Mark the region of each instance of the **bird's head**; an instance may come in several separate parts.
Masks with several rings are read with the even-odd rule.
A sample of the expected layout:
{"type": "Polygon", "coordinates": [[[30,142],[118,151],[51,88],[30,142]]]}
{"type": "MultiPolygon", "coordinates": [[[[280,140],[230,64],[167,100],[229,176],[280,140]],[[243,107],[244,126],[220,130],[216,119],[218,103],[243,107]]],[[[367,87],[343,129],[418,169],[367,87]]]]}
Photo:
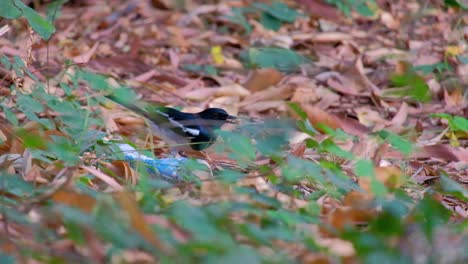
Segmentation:
{"type": "Polygon", "coordinates": [[[204,120],[221,121],[224,123],[234,123],[237,118],[236,116],[229,115],[224,109],[218,108],[208,108],[198,113],[199,116],[204,120]]]}

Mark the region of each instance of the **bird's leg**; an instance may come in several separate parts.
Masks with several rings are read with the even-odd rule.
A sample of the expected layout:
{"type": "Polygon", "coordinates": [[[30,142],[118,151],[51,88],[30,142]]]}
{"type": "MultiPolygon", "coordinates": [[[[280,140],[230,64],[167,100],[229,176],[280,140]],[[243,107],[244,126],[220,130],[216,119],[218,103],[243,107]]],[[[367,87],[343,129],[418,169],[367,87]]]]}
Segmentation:
{"type": "Polygon", "coordinates": [[[211,159],[211,157],[206,153],[208,152],[202,151],[201,152],[202,154],[205,158],[208,163],[209,164],[213,167],[219,170],[220,169],[219,166],[218,167],[213,159],[211,159]]]}

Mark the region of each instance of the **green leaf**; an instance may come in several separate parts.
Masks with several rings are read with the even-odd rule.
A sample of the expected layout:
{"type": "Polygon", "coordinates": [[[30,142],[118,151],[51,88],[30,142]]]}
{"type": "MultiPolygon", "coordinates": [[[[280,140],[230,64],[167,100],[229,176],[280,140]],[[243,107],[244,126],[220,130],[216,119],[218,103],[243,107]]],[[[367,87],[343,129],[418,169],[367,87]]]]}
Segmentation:
{"type": "Polygon", "coordinates": [[[455,7],[456,8],[460,8],[464,10],[466,10],[468,9],[468,5],[464,3],[457,0],[444,0],[444,4],[447,6],[455,7]]]}
{"type": "Polygon", "coordinates": [[[440,180],[440,185],[443,192],[454,195],[454,196],[463,201],[468,201],[468,190],[457,182],[453,180],[446,176],[441,175],[440,180]]]}
{"type": "Polygon", "coordinates": [[[182,70],[183,70],[194,73],[204,75],[212,76],[216,76],[218,75],[218,71],[217,70],[214,66],[210,65],[206,65],[188,64],[184,64],[181,66],[182,70]]]}
{"type": "Polygon", "coordinates": [[[287,163],[281,166],[282,175],[289,181],[294,182],[298,182],[304,179],[310,179],[319,183],[323,183],[326,181],[322,175],[322,168],[317,164],[310,161],[301,159],[291,156],[287,159],[287,163]]]}
{"type": "Polygon", "coordinates": [[[42,104],[34,99],[31,95],[23,94],[19,93],[17,96],[17,103],[20,108],[23,112],[26,111],[34,112],[35,113],[44,111],[44,108],[42,104]]]}
{"type": "Polygon", "coordinates": [[[72,141],[64,137],[60,136],[50,136],[54,140],[48,144],[48,151],[52,154],[58,159],[62,161],[67,165],[75,165],[80,162],[80,158],[79,153],[80,149],[78,145],[73,143],[72,141]]]}
{"type": "Polygon", "coordinates": [[[70,221],[65,221],[64,224],[64,226],[67,232],[66,233],[68,238],[78,245],[84,245],[86,239],[84,235],[83,228],[78,225],[77,223],[70,221]]]}
{"type": "Polygon", "coordinates": [[[97,91],[112,91],[114,87],[111,87],[107,81],[107,77],[103,75],[94,73],[84,70],[79,70],[77,74],[78,79],[82,79],[86,81],[91,87],[92,88],[97,91]]]}
{"type": "Polygon", "coordinates": [[[370,17],[374,15],[376,13],[370,8],[370,4],[375,2],[373,2],[368,0],[366,1],[358,1],[358,2],[355,6],[355,10],[360,14],[364,16],[370,17]]]}
{"type": "Polygon", "coordinates": [[[215,223],[216,219],[211,215],[208,214],[204,208],[200,207],[196,207],[187,203],[183,201],[178,201],[173,204],[170,209],[170,213],[174,221],[192,234],[195,240],[201,241],[212,242],[216,241],[220,243],[224,240],[229,240],[229,235],[225,232],[219,229],[215,223]]]}
{"type": "Polygon", "coordinates": [[[395,91],[387,92],[390,94],[402,97],[408,96],[414,99],[422,102],[426,102],[430,100],[431,96],[429,88],[424,79],[420,76],[415,73],[411,72],[406,73],[393,75],[390,79],[393,84],[397,87],[401,87],[402,88],[395,91]]]}
{"type": "Polygon", "coordinates": [[[12,65],[9,59],[9,58],[2,54],[0,58],[0,63],[6,68],[4,69],[8,71],[12,69],[12,65]]]}
{"type": "Polygon", "coordinates": [[[267,29],[278,31],[281,27],[282,26],[282,22],[274,17],[263,11],[260,19],[260,23],[267,29]]]}
{"type": "Polygon", "coordinates": [[[73,88],[69,85],[65,83],[62,82],[59,84],[63,91],[64,91],[65,95],[70,96],[72,95],[73,88]]]}
{"type": "Polygon", "coordinates": [[[232,15],[226,16],[226,19],[231,22],[239,25],[244,28],[245,34],[248,35],[252,32],[252,27],[244,15],[244,13],[243,9],[239,8],[232,8],[232,15]]]}
{"type": "Polygon", "coordinates": [[[48,40],[51,36],[54,33],[55,29],[52,23],[51,23],[39,15],[36,11],[29,7],[19,0],[14,0],[16,5],[16,6],[20,8],[23,15],[27,20],[28,22],[35,32],[39,34],[44,40],[48,40]]]}
{"type": "Polygon", "coordinates": [[[451,212],[447,209],[430,195],[426,195],[419,203],[414,209],[414,219],[418,221],[422,226],[423,231],[428,238],[432,240],[434,232],[438,226],[446,223],[450,219],[451,212]]]}
{"type": "Polygon", "coordinates": [[[370,184],[370,188],[373,194],[377,196],[378,197],[385,197],[388,192],[388,190],[386,186],[380,181],[378,180],[374,177],[371,181],[370,184]]]}
{"type": "Polygon", "coordinates": [[[61,13],[61,7],[69,0],[55,0],[55,1],[47,5],[47,21],[50,21],[48,22],[53,23],[56,19],[60,17],[61,13]]]}
{"type": "Polygon", "coordinates": [[[240,54],[240,58],[247,68],[274,68],[280,71],[289,73],[299,71],[302,64],[309,62],[309,60],[303,56],[291,50],[277,47],[262,47],[258,48],[250,48],[244,51],[240,54]]]}
{"type": "Polygon", "coordinates": [[[307,113],[303,110],[299,104],[294,102],[287,102],[288,106],[303,120],[307,119],[308,117],[307,113]]]}
{"type": "Polygon", "coordinates": [[[17,196],[26,197],[32,195],[34,192],[34,187],[28,182],[24,181],[22,177],[18,175],[1,174],[0,177],[0,191],[3,193],[7,193],[12,194],[17,196]]]}
{"type": "Polygon", "coordinates": [[[286,4],[279,2],[275,2],[271,5],[267,5],[263,3],[259,3],[255,2],[251,5],[261,10],[272,17],[275,18],[280,21],[292,23],[295,21],[300,14],[295,10],[290,8],[286,4]]]}
{"type": "Polygon", "coordinates": [[[451,131],[457,131],[464,132],[468,131],[468,119],[460,116],[453,116],[449,114],[442,113],[439,113],[435,114],[431,114],[431,117],[438,117],[447,120],[451,131]]]}
{"type": "Polygon", "coordinates": [[[78,144],[80,148],[79,152],[82,153],[88,149],[89,148],[93,146],[98,142],[96,141],[102,140],[106,135],[106,133],[98,130],[85,130],[79,140],[79,144],[78,144]]]}
{"type": "Polygon", "coordinates": [[[373,176],[375,175],[374,166],[371,160],[360,159],[356,162],[354,170],[356,175],[361,176],[373,176]]]}
{"type": "Polygon", "coordinates": [[[13,58],[13,62],[12,67],[15,72],[18,76],[19,77],[24,77],[23,70],[25,67],[25,65],[21,58],[19,56],[15,55],[13,58]]]}
{"type": "Polygon", "coordinates": [[[240,167],[248,167],[249,163],[255,160],[256,154],[255,149],[251,143],[251,139],[245,136],[230,132],[226,131],[218,131],[219,136],[223,138],[225,145],[229,147],[233,152],[229,155],[238,162],[240,167]]]}
{"type": "Polygon", "coordinates": [[[15,19],[21,16],[21,12],[19,8],[16,6],[12,0],[0,0],[0,7],[1,5],[0,12],[0,17],[6,18],[9,19],[15,19]]]}
{"type": "Polygon", "coordinates": [[[225,169],[223,170],[218,172],[217,174],[217,178],[226,183],[234,183],[243,178],[247,175],[246,174],[236,170],[225,169]]]}
{"type": "Polygon", "coordinates": [[[288,145],[291,133],[295,130],[293,126],[293,122],[287,119],[265,119],[260,123],[255,123],[247,124],[243,126],[238,128],[239,133],[245,136],[254,140],[256,144],[257,150],[264,155],[269,156],[284,156],[284,150],[288,145]]]}
{"type": "Polygon", "coordinates": [[[320,145],[322,150],[333,154],[346,159],[352,160],[354,157],[354,155],[350,152],[344,150],[333,142],[333,140],[329,138],[323,140],[320,145]]]}
{"type": "Polygon", "coordinates": [[[468,130],[468,119],[461,116],[454,116],[451,125],[452,130],[454,131],[467,132],[468,130]]]}
{"type": "Polygon", "coordinates": [[[390,143],[392,147],[401,152],[404,154],[408,155],[412,153],[413,149],[411,142],[393,133],[391,133],[385,130],[383,130],[376,133],[383,139],[386,140],[390,143]]]}
{"type": "Polygon", "coordinates": [[[2,105],[3,111],[7,120],[14,126],[18,126],[18,120],[15,114],[11,111],[9,107],[8,107],[3,104],[2,105]]]}
{"type": "MultiPolygon", "coordinates": [[[[0,263],[7,264],[12,264],[17,263],[16,258],[14,256],[8,255],[2,252],[0,252],[0,263]]],[[[1,13],[0,11],[0,15],[1,17],[1,13]]],[[[0,4],[1,6],[1,2],[0,4]]]]}
{"type": "Polygon", "coordinates": [[[373,16],[375,13],[371,7],[375,5],[375,1],[373,0],[326,0],[327,3],[335,5],[339,10],[345,14],[345,15],[350,16],[351,12],[351,10],[355,10],[362,15],[367,16],[373,16]]]}
{"type": "Polygon", "coordinates": [[[441,73],[445,71],[450,71],[453,69],[452,68],[448,63],[444,62],[440,62],[438,63],[426,65],[421,65],[413,66],[412,69],[414,71],[420,71],[424,73],[424,74],[428,74],[433,72],[437,72],[441,73]]]}
{"type": "Polygon", "coordinates": [[[243,245],[237,245],[221,255],[213,255],[211,254],[202,262],[208,264],[215,264],[219,263],[228,264],[247,263],[252,264],[258,264],[263,263],[258,251],[255,250],[249,246],[243,245]]]}
{"type": "Polygon", "coordinates": [[[15,134],[20,138],[22,139],[23,143],[23,145],[27,148],[31,148],[36,149],[34,148],[42,149],[46,148],[46,144],[44,140],[40,136],[30,133],[22,128],[17,130],[15,134]]]}
{"type": "Polygon", "coordinates": [[[396,215],[389,211],[384,211],[372,222],[370,227],[373,233],[377,233],[386,236],[396,235],[400,235],[403,231],[403,227],[402,220],[396,215]]]}

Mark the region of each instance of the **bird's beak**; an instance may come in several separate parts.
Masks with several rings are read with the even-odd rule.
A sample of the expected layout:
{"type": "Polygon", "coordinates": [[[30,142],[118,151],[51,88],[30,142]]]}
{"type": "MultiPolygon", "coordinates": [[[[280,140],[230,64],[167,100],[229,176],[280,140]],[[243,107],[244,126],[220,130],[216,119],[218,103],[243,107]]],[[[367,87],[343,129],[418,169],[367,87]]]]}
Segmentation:
{"type": "Polygon", "coordinates": [[[229,115],[226,117],[226,122],[228,123],[235,124],[237,123],[237,119],[239,119],[235,116],[229,115]]]}

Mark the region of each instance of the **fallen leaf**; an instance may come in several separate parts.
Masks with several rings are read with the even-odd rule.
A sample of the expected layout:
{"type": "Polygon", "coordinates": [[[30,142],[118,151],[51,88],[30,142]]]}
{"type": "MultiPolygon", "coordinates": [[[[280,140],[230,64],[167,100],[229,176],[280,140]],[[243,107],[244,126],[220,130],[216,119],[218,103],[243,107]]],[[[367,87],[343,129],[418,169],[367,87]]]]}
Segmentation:
{"type": "Polygon", "coordinates": [[[325,132],[320,126],[320,124],[325,125],[333,129],[336,129],[341,128],[340,123],[337,117],[333,115],[328,113],[317,107],[310,105],[301,105],[302,109],[307,113],[308,118],[310,122],[315,128],[321,132],[325,132]]]}
{"type": "Polygon", "coordinates": [[[89,173],[95,176],[107,184],[116,191],[121,191],[124,189],[123,188],[116,180],[100,171],[96,169],[86,166],[81,166],[79,167],[85,170],[89,173]]]}
{"type": "Polygon", "coordinates": [[[95,42],[91,48],[85,53],[79,55],[72,58],[73,62],[77,64],[86,64],[90,61],[92,57],[95,53],[99,45],[99,42],[95,42]]]}
{"type": "Polygon", "coordinates": [[[129,192],[121,191],[114,194],[115,199],[119,202],[120,206],[127,212],[131,225],[134,229],[140,235],[148,242],[157,249],[163,252],[168,253],[172,251],[167,244],[163,243],[158,237],[146,220],[143,214],[140,210],[138,205],[133,197],[129,192]]]}
{"type": "Polygon", "coordinates": [[[407,119],[408,115],[408,106],[406,102],[402,102],[402,103],[399,110],[398,111],[390,122],[391,125],[396,126],[403,126],[403,125],[407,119]]]}
{"type": "Polygon", "coordinates": [[[280,72],[273,68],[266,68],[262,69],[257,69],[252,71],[249,75],[244,85],[247,89],[254,92],[257,91],[263,90],[271,86],[273,86],[279,83],[283,77],[283,76],[280,72]]]}
{"type": "Polygon", "coordinates": [[[392,16],[393,15],[387,12],[382,12],[380,18],[383,24],[387,27],[394,30],[399,28],[400,27],[400,23],[392,16]]]}
{"type": "Polygon", "coordinates": [[[70,189],[60,189],[54,193],[51,197],[52,200],[58,203],[73,207],[78,208],[82,210],[87,213],[91,213],[92,210],[96,204],[96,200],[90,196],[75,191],[70,189]]]}

